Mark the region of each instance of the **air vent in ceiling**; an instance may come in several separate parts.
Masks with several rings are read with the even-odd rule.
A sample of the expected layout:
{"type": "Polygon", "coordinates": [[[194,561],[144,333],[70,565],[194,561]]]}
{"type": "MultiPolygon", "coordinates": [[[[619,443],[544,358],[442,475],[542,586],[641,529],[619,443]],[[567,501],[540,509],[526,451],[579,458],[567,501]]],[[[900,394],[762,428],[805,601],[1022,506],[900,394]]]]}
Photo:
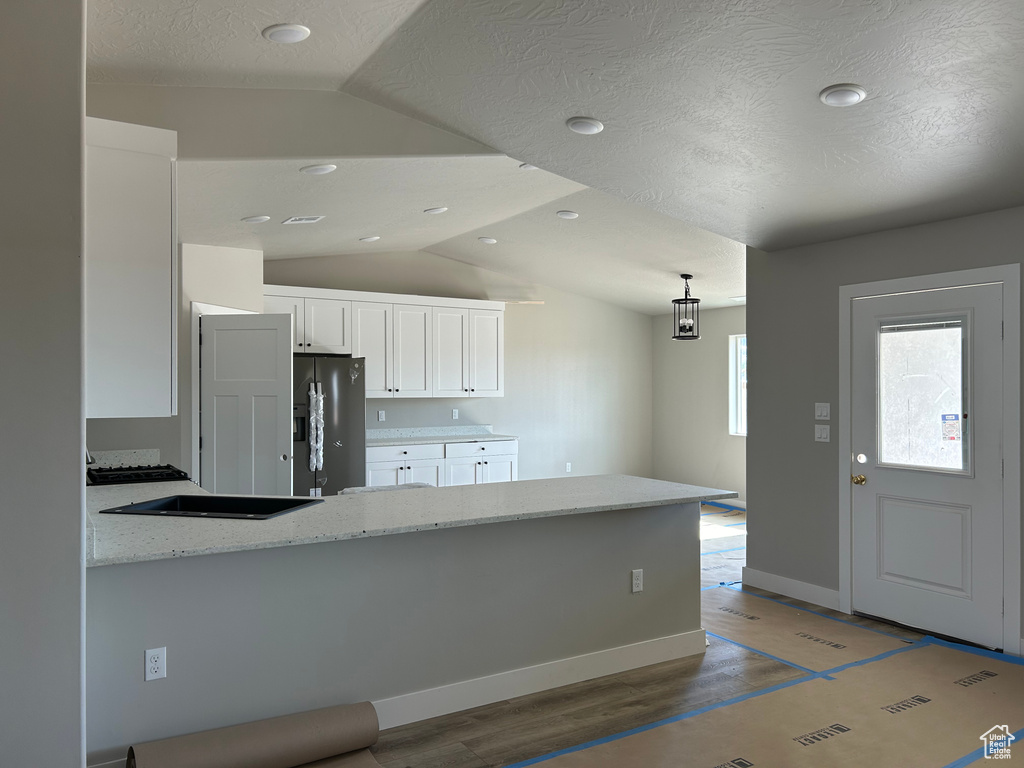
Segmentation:
{"type": "Polygon", "coordinates": [[[317,223],[326,217],[324,216],[295,216],[287,219],[282,222],[284,224],[308,224],[317,223]]]}

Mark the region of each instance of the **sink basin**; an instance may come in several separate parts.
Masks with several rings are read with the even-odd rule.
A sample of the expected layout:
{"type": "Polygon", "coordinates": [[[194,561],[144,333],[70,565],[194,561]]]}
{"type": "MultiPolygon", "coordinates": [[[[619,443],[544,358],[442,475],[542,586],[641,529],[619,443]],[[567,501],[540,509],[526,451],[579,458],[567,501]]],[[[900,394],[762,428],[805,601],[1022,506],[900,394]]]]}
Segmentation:
{"type": "Polygon", "coordinates": [[[222,518],[258,520],[264,520],[322,502],[322,499],[249,496],[242,497],[195,494],[165,497],[102,510],[99,513],[222,518]]]}

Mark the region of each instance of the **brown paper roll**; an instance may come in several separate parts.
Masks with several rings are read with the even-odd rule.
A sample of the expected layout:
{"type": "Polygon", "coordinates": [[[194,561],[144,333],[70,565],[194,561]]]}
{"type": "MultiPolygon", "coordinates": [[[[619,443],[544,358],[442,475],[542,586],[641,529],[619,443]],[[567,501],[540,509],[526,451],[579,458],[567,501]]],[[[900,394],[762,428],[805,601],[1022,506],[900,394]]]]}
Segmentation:
{"type": "MultiPolygon", "coordinates": [[[[376,742],[379,734],[379,725],[375,709],[369,701],[357,704],[336,706],[134,745],[128,749],[127,768],[295,768],[365,749],[376,742]]],[[[366,765],[377,765],[367,751],[364,757],[354,757],[346,761],[319,763],[326,768],[361,768],[365,756],[374,762],[366,765]]]]}

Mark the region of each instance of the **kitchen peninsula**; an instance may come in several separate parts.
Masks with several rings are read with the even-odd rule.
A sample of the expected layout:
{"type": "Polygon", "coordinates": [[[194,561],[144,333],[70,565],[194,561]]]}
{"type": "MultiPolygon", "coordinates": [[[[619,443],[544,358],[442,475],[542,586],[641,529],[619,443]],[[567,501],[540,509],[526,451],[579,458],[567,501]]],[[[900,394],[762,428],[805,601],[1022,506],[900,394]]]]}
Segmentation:
{"type": "Polygon", "coordinates": [[[264,521],[99,515],[98,509],[201,489],[187,482],[88,488],[87,598],[88,744],[91,765],[115,759],[129,743],[357,700],[373,699],[385,727],[704,651],[699,609],[699,501],[735,497],[731,492],[615,474],[443,488],[427,488],[325,497],[323,503],[264,521]],[[141,660],[145,648],[167,647],[167,679],[144,683],[141,660]],[[643,592],[631,592],[632,570],[644,570],[643,592]]]}

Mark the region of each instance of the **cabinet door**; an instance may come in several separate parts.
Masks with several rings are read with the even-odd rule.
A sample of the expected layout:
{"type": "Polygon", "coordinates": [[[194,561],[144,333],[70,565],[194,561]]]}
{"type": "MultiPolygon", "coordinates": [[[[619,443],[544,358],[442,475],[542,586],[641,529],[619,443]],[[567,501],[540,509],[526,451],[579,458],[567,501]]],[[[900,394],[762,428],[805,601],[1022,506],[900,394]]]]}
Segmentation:
{"type": "Polygon", "coordinates": [[[503,482],[509,482],[518,479],[518,457],[515,455],[499,455],[497,456],[490,456],[483,462],[483,475],[482,482],[486,483],[503,482]]]}
{"type": "Polygon", "coordinates": [[[304,298],[304,316],[305,352],[336,354],[348,354],[352,352],[352,342],[351,321],[352,303],[348,301],[313,298],[304,298]]]}
{"type": "Polygon", "coordinates": [[[469,397],[469,309],[434,307],[432,312],[433,332],[433,383],[432,392],[434,397],[469,397]]]}
{"type": "Polygon", "coordinates": [[[445,485],[444,459],[427,459],[425,460],[411,460],[406,463],[405,483],[427,483],[431,485],[441,487],[445,485]]]}
{"type": "Polygon", "coordinates": [[[401,398],[431,397],[432,392],[432,336],[431,327],[432,307],[395,304],[393,308],[394,336],[394,397],[401,398]]]}
{"type": "Polygon", "coordinates": [[[470,397],[503,397],[503,328],[504,312],[493,310],[469,310],[470,375],[469,375],[470,397]]]}
{"type": "Polygon", "coordinates": [[[482,461],[474,457],[463,457],[461,458],[445,459],[445,483],[448,486],[479,484],[482,473],[482,461]]]}
{"type": "Polygon", "coordinates": [[[366,487],[380,487],[393,486],[406,482],[405,477],[407,463],[403,461],[391,461],[387,462],[374,462],[366,464],[366,487]]]}
{"type": "Polygon", "coordinates": [[[353,357],[365,357],[366,398],[394,398],[393,369],[393,305],[373,302],[352,302],[353,357]]]}
{"type": "Polygon", "coordinates": [[[176,325],[177,247],[174,216],[175,134],[170,131],[88,118],[86,126],[84,189],[84,327],[85,416],[90,417],[168,417],[177,413],[176,378],[176,325]]]}
{"type": "Polygon", "coordinates": [[[275,296],[265,295],[264,300],[264,314],[291,314],[293,318],[293,352],[304,352],[304,299],[299,297],[275,296]]]}

